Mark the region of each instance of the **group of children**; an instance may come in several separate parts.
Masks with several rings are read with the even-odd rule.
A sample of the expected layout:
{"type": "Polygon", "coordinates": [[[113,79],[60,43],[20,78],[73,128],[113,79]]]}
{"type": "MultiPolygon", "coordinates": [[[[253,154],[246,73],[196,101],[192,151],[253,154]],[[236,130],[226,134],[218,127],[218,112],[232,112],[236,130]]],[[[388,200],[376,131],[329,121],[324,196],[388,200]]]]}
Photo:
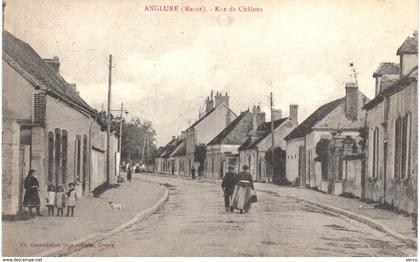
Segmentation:
{"type": "Polygon", "coordinates": [[[54,216],[54,210],[57,206],[57,216],[63,216],[63,211],[66,206],[67,208],[67,217],[71,214],[72,218],[74,214],[74,210],[77,201],[77,197],[75,189],[75,183],[69,183],[68,186],[69,189],[67,193],[64,193],[64,189],[62,185],[57,186],[56,190],[54,185],[49,185],[46,196],[46,205],[48,208],[48,216],[54,216]]]}

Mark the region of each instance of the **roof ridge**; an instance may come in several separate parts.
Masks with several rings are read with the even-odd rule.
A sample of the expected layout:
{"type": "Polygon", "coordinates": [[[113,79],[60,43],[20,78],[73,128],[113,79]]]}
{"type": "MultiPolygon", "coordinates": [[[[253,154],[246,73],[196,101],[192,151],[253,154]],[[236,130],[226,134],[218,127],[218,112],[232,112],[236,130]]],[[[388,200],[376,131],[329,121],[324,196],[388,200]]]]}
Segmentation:
{"type": "Polygon", "coordinates": [[[247,111],[243,112],[238,116],[228,125],[211,140],[208,144],[209,145],[217,144],[217,141],[221,142],[221,140],[223,140],[239,123],[248,113],[250,113],[248,109],[247,111]]]}
{"type": "MultiPolygon", "coordinates": [[[[285,137],[285,140],[288,140],[301,137],[305,135],[308,131],[310,129],[314,126],[340,104],[345,101],[345,95],[344,97],[331,101],[320,106],[310,115],[294,129],[285,137]]],[[[360,91],[359,89],[359,93],[361,93],[364,97],[365,95],[360,91]]]]}

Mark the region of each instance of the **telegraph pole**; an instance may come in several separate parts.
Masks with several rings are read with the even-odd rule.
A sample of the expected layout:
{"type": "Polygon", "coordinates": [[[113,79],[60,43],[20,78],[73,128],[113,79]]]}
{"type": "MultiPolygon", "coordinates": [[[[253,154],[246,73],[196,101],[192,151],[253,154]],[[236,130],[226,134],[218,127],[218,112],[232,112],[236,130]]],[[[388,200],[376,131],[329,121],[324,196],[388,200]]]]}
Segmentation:
{"type": "Polygon", "coordinates": [[[142,162],[144,165],[144,154],[146,142],[147,137],[147,133],[144,137],[143,143],[142,158],[142,162]]]}
{"type": "Polygon", "coordinates": [[[107,117],[107,136],[106,155],[106,170],[107,184],[111,183],[110,182],[110,144],[111,120],[110,114],[111,98],[111,92],[112,72],[112,56],[110,53],[109,60],[109,74],[108,93],[108,98],[107,117]]]}
{"type": "Polygon", "coordinates": [[[150,140],[148,137],[147,142],[147,149],[146,162],[146,164],[147,162],[146,167],[149,162],[149,146],[150,140]]]}
{"type": "MultiPolygon", "coordinates": [[[[271,157],[271,175],[270,173],[271,179],[271,183],[273,178],[274,172],[274,120],[273,103],[273,95],[271,91],[270,93],[270,101],[271,119],[271,140],[272,144],[271,157]]],[[[270,178],[269,181],[267,182],[270,182],[270,178]]]]}

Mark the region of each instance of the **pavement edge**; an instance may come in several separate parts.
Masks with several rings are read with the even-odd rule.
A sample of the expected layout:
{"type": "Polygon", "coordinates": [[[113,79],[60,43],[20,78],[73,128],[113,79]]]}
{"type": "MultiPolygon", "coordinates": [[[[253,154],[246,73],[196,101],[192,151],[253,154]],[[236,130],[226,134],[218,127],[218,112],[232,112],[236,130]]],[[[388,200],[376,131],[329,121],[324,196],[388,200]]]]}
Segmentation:
{"type": "Polygon", "coordinates": [[[163,186],[164,190],[164,195],[151,207],[137,214],[134,218],[127,222],[115,228],[108,232],[104,233],[94,233],[71,242],[69,244],[72,248],[65,249],[61,248],[57,248],[42,252],[34,255],[34,257],[56,257],[65,256],[75,252],[82,249],[88,244],[93,244],[97,243],[110,236],[121,231],[126,228],[142,220],[151,215],[161,208],[165,204],[169,198],[169,189],[163,186]]]}

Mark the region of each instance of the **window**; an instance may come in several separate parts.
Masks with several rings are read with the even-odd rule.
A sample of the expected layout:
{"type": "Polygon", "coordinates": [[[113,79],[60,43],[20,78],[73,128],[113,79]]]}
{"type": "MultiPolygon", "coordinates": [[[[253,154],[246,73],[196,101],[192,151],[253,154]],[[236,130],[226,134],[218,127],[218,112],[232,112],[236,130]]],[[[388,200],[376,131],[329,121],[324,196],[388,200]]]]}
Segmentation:
{"type": "Polygon", "coordinates": [[[372,163],[372,175],[374,178],[378,177],[379,157],[379,130],[376,126],[373,133],[373,141],[372,146],[373,144],[372,163]]]}
{"type": "Polygon", "coordinates": [[[60,129],[56,129],[55,132],[55,184],[56,188],[59,184],[62,184],[61,167],[61,133],[60,129]]]}
{"type": "Polygon", "coordinates": [[[411,147],[412,143],[411,138],[411,133],[412,129],[411,124],[411,112],[407,113],[406,116],[407,125],[406,132],[407,130],[406,135],[407,136],[406,141],[407,158],[406,169],[406,177],[408,177],[410,176],[411,168],[411,147]]]}
{"type": "Polygon", "coordinates": [[[62,184],[65,185],[67,184],[67,157],[68,139],[68,135],[66,130],[62,130],[62,156],[61,154],[62,160],[62,184]]]}
{"type": "Polygon", "coordinates": [[[85,193],[86,188],[86,184],[88,177],[88,163],[87,159],[88,155],[88,147],[87,143],[88,143],[87,135],[84,135],[83,138],[83,157],[82,174],[83,178],[82,181],[82,185],[83,193],[85,193]]]}
{"type": "Polygon", "coordinates": [[[404,179],[408,177],[411,171],[410,169],[411,155],[411,113],[407,113],[402,117],[398,117],[395,123],[395,147],[394,152],[395,150],[394,171],[394,179],[404,179]]]}
{"type": "Polygon", "coordinates": [[[77,181],[81,181],[80,177],[81,157],[81,152],[80,154],[81,148],[81,142],[80,135],[78,135],[77,134],[75,143],[76,161],[76,173],[75,180],[77,181]]]}
{"type": "Polygon", "coordinates": [[[54,184],[54,133],[50,131],[48,134],[48,184],[54,184]]]}
{"type": "Polygon", "coordinates": [[[410,152],[411,146],[410,144],[411,140],[410,129],[411,131],[411,114],[407,113],[404,117],[398,117],[395,124],[395,151],[394,174],[394,178],[399,179],[399,178],[403,179],[409,176],[410,171],[410,167],[411,156],[410,152]]]}

